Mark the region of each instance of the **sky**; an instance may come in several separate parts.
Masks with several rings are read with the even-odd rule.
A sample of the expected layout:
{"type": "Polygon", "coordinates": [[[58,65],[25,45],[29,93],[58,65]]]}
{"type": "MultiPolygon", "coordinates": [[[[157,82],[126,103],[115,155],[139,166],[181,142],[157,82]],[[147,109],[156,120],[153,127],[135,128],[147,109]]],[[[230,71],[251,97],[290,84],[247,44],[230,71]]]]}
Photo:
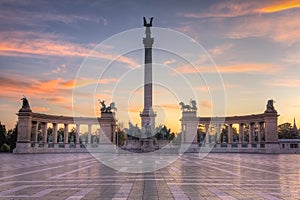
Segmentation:
{"type": "Polygon", "coordinates": [[[13,128],[17,120],[16,114],[20,108],[22,95],[27,97],[33,112],[58,115],[75,116],[99,116],[99,107],[98,99],[106,100],[107,105],[113,101],[117,106],[117,119],[126,127],[129,121],[140,126],[139,114],[143,108],[143,44],[144,30],[142,18],[154,17],[152,31],[154,40],[153,51],[153,107],[157,114],[156,124],[166,124],[174,131],[179,131],[181,111],[178,103],[182,101],[188,105],[190,98],[198,101],[198,116],[225,116],[254,114],[264,112],[268,99],[274,99],[276,109],[280,115],[278,123],[293,122],[294,116],[299,127],[300,125],[300,0],[218,1],[182,1],[178,0],[154,1],[131,0],[127,1],[104,0],[100,1],[26,1],[0,0],[0,121],[9,128],[13,128]]]}

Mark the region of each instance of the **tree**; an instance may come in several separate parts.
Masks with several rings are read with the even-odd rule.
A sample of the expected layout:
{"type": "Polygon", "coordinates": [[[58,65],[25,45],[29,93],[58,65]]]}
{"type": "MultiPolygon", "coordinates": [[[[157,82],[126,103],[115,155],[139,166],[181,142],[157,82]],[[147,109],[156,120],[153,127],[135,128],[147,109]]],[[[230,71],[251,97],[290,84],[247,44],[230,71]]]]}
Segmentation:
{"type": "Polygon", "coordinates": [[[18,127],[18,123],[16,124],[14,129],[10,129],[7,133],[7,136],[6,143],[9,147],[11,152],[16,146],[17,137],[18,127]]]}
{"type": "Polygon", "coordinates": [[[6,130],[5,125],[2,125],[0,121],[0,149],[6,142],[6,130]]]}
{"type": "Polygon", "coordinates": [[[115,134],[117,145],[118,146],[123,146],[124,143],[126,139],[126,134],[123,128],[122,130],[120,127],[117,127],[116,136],[115,134]]]}
{"type": "Polygon", "coordinates": [[[160,126],[156,128],[156,133],[155,137],[159,140],[173,140],[175,136],[175,134],[173,133],[171,133],[171,129],[169,127],[168,129],[166,125],[160,125],[160,126]]]}
{"type": "Polygon", "coordinates": [[[292,123],[283,123],[278,126],[278,135],[279,139],[294,139],[298,137],[298,130],[295,130],[291,124],[292,123]]]}

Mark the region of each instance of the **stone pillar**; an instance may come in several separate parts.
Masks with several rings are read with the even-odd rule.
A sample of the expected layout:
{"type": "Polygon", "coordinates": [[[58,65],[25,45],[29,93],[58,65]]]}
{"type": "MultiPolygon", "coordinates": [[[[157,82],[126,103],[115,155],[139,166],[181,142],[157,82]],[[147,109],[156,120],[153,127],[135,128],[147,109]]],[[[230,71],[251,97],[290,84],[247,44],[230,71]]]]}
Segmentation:
{"type": "Polygon", "coordinates": [[[38,137],[38,122],[34,122],[36,123],[32,123],[32,132],[34,136],[34,142],[37,143],[38,137]]]}
{"type": "Polygon", "coordinates": [[[48,140],[47,135],[47,123],[46,122],[42,122],[42,129],[43,143],[47,143],[47,138],[48,140]]]}
{"type": "Polygon", "coordinates": [[[277,144],[278,140],[277,122],[277,112],[273,112],[275,113],[266,113],[264,114],[265,126],[265,139],[266,143],[272,142],[270,143],[276,142],[277,144]]]}
{"type": "Polygon", "coordinates": [[[197,137],[197,129],[199,120],[196,116],[196,111],[190,111],[188,112],[182,112],[182,116],[181,121],[182,125],[186,126],[185,127],[185,132],[184,130],[185,136],[183,142],[185,143],[189,143],[191,144],[194,140],[195,137],[197,137]]]}
{"type": "Polygon", "coordinates": [[[216,135],[217,133],[216,140],[217,138],[217,143],[221,143],[221,136],[220,138],[221,132],[221,124],[217,124],[217,130],[216,135]]]}
{"type": "Polygon", "coordinates": [[[255,123],[250,123],[249,126],[249,143],[253,143],[254,141],[254,127],[255,123]]]}
{"type": "Polygon", "coordinates": [[[183,139],[180,148],[179,152],[181,153],[188,152],[193,149],[190,149],[191,145],[193,142],[195,137],[197,137],[197,129],[199,121],[199,120],[196,115],[196,111],[183,111],[182,114],[181,123],[185,128],[185,130],[183,132],[183,139]]]}
{"type": "Polygon", "coordinates": [[[91,135],[92,125],[90,124],[88,124],[88,139],[87,143],[90,144],[91,144],[91,135]]]}
{"type": "Polygon", "coordinates": [[[107,113],[101,113],[100,130],[100,137],[101,135],[100,143],[113,143],[114,141],[114,126],[116,126],[116,122],[117,122],[115,118],[115,113],[109,112],[107,113]],[[104,136],[106,137],[103,137],[104,136]]]}
{"type": "Polygon", "coordinates": [[[228,143],[232,143],[233,138],[232,133],[232,124],[228,124],[228,143]]]}
{"type": "Polygon", "coordinates": [[[68,124],[64,124],[64,143],[69,143],[68,138],[68,127],[69,125],[68,124]]]}
{"type": "Polygon", "coordinates": [[[18,130],[17,137],[16,148],[12,151],[15,153],[30,153],[32,148],[31,147],[30,140],[32,125],[32,113],[29,106],[29,108],[22,108],[19,110],[18,117],[18,130]]]}
{"type": "Polygon", "coordinates": [[[244,124],[242,123],[240,123],[239,126],[239,143],[243,143],[244,141],[244,126],[243,128],[244,124]]]}
{"type": "Polygon", "coordinates": [[[261,143],[261,131],[263,124],[261,121],[259,124],[258,122],[258,137],[257,135],[258,139],[258,143],[261,143]]]}
{"type": "Polygon", "coordinates": [[[53,130],[52,128],[53,134],[52,132],[53,138],[55,140],[53,140],[56,145],[57,141],[57,123],[53,123],[53,130]]]}
{"type": "Polygon", "coordinates": [[[206,134],[205,139],[207,144],[210,143],[209,132],[209,124],[205,124],[205,132],[206,134]]]}
{"type": "Polygon", "coordinates": [[[277,153],[281,150],[280,149],[279,145],[278,140],[277,121],[278,115],[273,105],[274,100],[269,100],[266,107],[268,107],[267,108],[264,114],[265,130],[265,144],[266,152],[269,153],[277,153]]]}
{"type": "Polygon", "coordinates": [[[116,137],[116,126],[114,125],[112,125],[112,136],[113,134],[112,138],[113,137],[112,139],[113,141],[112,140],[113,144],[117,144],[116,137]]]}
{"type": "Polygon", "coordinates": [[[76,144],[80,144],[80,124],[76,124],[76,144]]]}

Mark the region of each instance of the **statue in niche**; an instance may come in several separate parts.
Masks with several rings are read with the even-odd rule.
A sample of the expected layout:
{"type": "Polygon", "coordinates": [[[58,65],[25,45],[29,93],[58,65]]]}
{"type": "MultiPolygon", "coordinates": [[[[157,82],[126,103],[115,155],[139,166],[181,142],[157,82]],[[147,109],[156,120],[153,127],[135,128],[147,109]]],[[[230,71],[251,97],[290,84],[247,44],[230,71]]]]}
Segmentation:
{"type": "Polygon", "coordinates": [[[70,143],[74,143],[74,135],[71,135],[70,142],[70,143]]]}
{"type": "Polygon", "coordinates": [[[38,136],[38,141],[41,142],[43,141],[43,137],[40,133],[38,136]]]}
{"type": "Polygon", "coordinates": [[[62,138],[63,140],[61,133],[58,138],[59,143],[62,143],[62,138]]]}
{"type": "Polygon", "coordinates": [[[223,135],[222,142],[225,143],[226,143],[226,137],[227,136],[223,135]]]}
{"type": "Polygon", "coordinates": [[[150,17],[150,21],[148,24],[145,17],[143,17],[144,25],[144,27],[152,27],[152,25],[153,17],[150,17]]]}
{"type": "Polygon", "coordinates": [[[203,134],[200,134],[200,136],[199,141],[202,142],[203,142],[204,138],[203,139],[203,134]]]}
{"type": "Polygon", "coordinates": [[[52,135],[49,135],[48,138],[48,143],[52,143],[53,142],[53,138],[52,135]]]}
{"type": "Polygon", "coordinates": [[[236,142],[237,142],[237,135],[234,134],[233,137],[233,141],[236,142]]]}
{"type": "Polygon", "coordinates": [[[85,136],[81,136],[81,140],[82,144],[86,145],[84,144],[86,144],[86,140],[85,136]]]}
{"type": "Polygon", "coordinates": [[[95,135],[92,140],[92,144],[97,144],[97,137],[95,135]]]}

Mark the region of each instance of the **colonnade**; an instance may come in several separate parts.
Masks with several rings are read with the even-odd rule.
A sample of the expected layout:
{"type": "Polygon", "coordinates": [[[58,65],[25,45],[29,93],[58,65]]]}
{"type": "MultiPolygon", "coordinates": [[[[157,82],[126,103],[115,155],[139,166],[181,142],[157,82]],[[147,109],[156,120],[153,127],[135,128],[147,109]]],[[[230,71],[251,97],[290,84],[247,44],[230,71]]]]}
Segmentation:
{"type": "MultiPolygon", "coordinates": [[[[31,142],[38,143],[38,142],[49,143],[55,143],[53,144],[60,143],[70,143],[69,138],[69,128],[71,124],[69,124],[63,123],[64,127],[63,138],[59,138],[58,134],[58,130],[59,124],[57,123],[52,123],[50,122],[52,125],[52,131],[51,136],[52,134],[52,139],[53,140],[49,141],[49,137],[47,131],[48,126],[49,122],[44,122],[33,121],[32,124],[31,134],[34,138],[31,138],[31,142]],[[40,123],[41,125],[41,131],[42,141],[37,137],[39,137],[39,133],[38,129],[40,123]]],[[[80,135],[80,127],[83,125],[87,125],[88,128],[87,133],[87,139],[84,144],[91,144],[92,142],[92,126],[98,126],[100,131],[101,128],[99,124],[75,124],[76,129],[76,135],[74,139],[76,144],[79,144],[84,142],[80,140],[81,133],[80,135]]],[[[115,143],[115,139],[113,136],[111,142],[115,143]]],[[[99,137],[101,137],[99,131],[98,136],[99,137]]]]}
{"type": "Polygon", "coordinates": [[[182,131],[182,142],[184,143],[197,144],[207,146],[209,146],[217,144],[217,147],[226,147],[230,148],[235,147],[257,147],[257,146],[265,148],[265,146],[272,148],[276,146],[277,149],[278,143],[277,120],[278,116],[277,112],[274,108],[270,103],[271,100],[269,100],[265,112],[261,114],[257,114],[238,116],[214,117],[199,117],[196,115],[196,111],[187,110],[183,110],[182,115],[181,121],[182,131]],[[198,136],[199,132],[198,130],[199,126],[204,127],[204,133],[199,140],[198,136]],[[221,135],[223,126],[228,126],[227,134],[225,130],[222,137],[221,135]],[[238,128],[238,132],[234,135],[234,128],[238,128]],[[245,132],[245,127],[247,127],[247,132],[245,132]]]}
{"type": "Polygon", "coordinates": [[[69,148],[85,147],[86,145],[95,144],[103,145],[108,144],[116,144],[115,130],[116,130],[117,121],[115,118],[115,113],[111,112],[103,112],[100,117],[72,117],[64,116],[50,115],[35,113],[31,111],[30,107],[23,107],[19,110],[18,117],[18,131],[16,149],[13,151],[16,153],[31,153],[33,147],[42,148],[40,147],[46,148],[50,147],[59,148],[69,148]],[[87,141],[81,141],[80,127],[84,125],[87,126],[87,141]],[[99,131],[98,135],[99,141],[92,140],[92,126],[99,126],[99,131]],[[76,126],[76,135],[69,140],[69,129],[72,124],[76,126]],[[58,128],[60,124],[63,124],[64,128],[63,138],[58,137],[58,128]],[[52,124],[52,130],[51,137],[48,137],[47,128],[48,124],[52,124]],[[43,140],[39,140],[38,135],[40,129],[40,134],[43,140]]]}

